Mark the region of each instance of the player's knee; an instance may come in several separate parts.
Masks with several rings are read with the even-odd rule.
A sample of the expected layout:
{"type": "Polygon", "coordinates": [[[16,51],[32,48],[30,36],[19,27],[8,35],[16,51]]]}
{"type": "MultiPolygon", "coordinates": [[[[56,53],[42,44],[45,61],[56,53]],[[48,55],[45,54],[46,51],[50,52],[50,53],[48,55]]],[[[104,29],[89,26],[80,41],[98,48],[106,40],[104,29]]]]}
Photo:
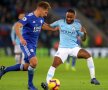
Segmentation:
{"type": "Polygon", "coordinates": [[[37,65],[37,62],[34,62],[30,64],[34,69],[37,65]]]}
{"type": "Polygon", "coordinates": [[[87,52],[85,55],[85,59],[87,59],[91,57],[91,54],[87,52]]]}
{"type": "Polygon", "coordinates": [[[34,56],[30,61],[30,67],[31,65],[34,69],[37,65],[38,63],[38,61],[34,56]]]}

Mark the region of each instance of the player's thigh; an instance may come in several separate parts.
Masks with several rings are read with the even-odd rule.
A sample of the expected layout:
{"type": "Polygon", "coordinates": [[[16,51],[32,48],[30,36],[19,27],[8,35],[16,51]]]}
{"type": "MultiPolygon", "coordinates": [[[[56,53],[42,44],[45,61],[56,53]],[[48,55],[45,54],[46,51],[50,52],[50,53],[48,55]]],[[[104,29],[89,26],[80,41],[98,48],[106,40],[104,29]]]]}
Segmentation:
{"type": "Polygon", "coordinates": [[[82,58],[86,59],[90,57],[91,57],[90,53],[89,53],[84,49],[80,49],[77,56],[78,58],[82,58]]]}
{"type": "Polygon", "coordinates": [[[22,51],[21,50],[20,45],[15,45],[14,48],[14,53],[17,54],[21,54],[22,51]]]}
{"type": "Polygon", "coordinates": [[[35,49],[32,45],[28,44],[24,46],[22,45],[21,44],[21,48],[24,54],[24,59],[25,63],[30,63],[31,60],[32,62],[35,61],[34,63],[35,63],[37,59],[36,58],[36,47],[35,49]]]}
{"type": "Polygon", "coordinates": [[[66,48],[58,48],[58,50],[55,55],[55,57],[58,57],[62,60],[63,64],[66,60],[68,56],[68,49],[66,48]]]}

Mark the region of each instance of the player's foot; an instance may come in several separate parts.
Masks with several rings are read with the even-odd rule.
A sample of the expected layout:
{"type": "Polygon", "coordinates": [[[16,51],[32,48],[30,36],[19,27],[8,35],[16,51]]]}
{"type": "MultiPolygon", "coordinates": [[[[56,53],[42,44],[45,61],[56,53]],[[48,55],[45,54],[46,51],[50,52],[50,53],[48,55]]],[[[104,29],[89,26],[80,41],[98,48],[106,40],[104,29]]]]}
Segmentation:
{"type": "Polygon", "coordinates": [[[39,90],[33,85],[28,85],[28,90],[39,90]]]}
{"type": "Polygon", "coordinates": [[[5,66],[1,66],[0,69],[0,80],[5,73],[5,71],[4,71],[6,67],[5,66]]]}
{"type": "Polygon", "coordinates": [[[72,72],[73,71],[76,71],[75,67],[71,67],[72,72]]]}
{"type": "Polygon", "coordinates": [[[94,79],[91,79],[91,84],[100,85],[100,83],[97,79],[96,81],[96,78],[92,78],[94,79]]]}
{"type": "Polygon", "coordinates": [[[44,90],[48,90],[48,84],[43,82],[42,81],[41,86],[44,90]]]}

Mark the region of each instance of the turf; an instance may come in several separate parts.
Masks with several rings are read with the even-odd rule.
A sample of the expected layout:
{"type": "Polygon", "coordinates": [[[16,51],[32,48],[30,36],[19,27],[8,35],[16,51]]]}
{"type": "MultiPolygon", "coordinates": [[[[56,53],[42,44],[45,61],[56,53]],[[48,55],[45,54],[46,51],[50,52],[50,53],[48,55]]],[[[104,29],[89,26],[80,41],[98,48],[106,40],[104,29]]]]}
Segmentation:
{"type": "MultiPolygon", "coordinates": [[[[90,82],[90,77],[89,72],[87,67],[86,62],[85,60],[77,60],[76,68],[78,70],[74,72],[70,70],[67,71],[65,68],[65,64],[63,64],[58,68],[57,69],[54,77],[59,79],[61,83],[60,89],[58,90],[108,90],[108,58],[100,59],[102,58],[96,58],[98,59],[94,59],[96,70],[96,74],[97,78],[101,83],[101,85],[91,85],[90,82]]],[[[3,77],[0,81],[0,90],[27,90],[27,72],[25,71],[19,71],[17,72],[10,72],[3,76],[3,77]]],[[[37,68],[35,72],[34,83],[38,88],[38,90],[42,90],[40,83],[45,80],[48,69],[49,68],[51,64],[53,59],[51,57],[45,56],[39,56],[38,59],[38,64],[37,68]]],[[[15,62],[14,57],[5,56],[1,55],[3,56],[0,56],[0,66],[3,65],[9,66],[15,64],[15,62]]]]}

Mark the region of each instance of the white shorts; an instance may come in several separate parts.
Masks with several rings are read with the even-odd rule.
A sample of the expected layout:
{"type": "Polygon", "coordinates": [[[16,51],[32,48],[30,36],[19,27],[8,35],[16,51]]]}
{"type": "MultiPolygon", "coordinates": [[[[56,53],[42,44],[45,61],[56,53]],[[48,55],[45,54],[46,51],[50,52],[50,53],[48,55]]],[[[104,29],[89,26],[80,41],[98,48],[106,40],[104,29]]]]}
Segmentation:
{"type": "Polygon", "coordinates": [[[15,45],[14,48],[14,53],[22,53],[20,46],[21,45],[15,45]]]}
{"type": "Polygon", "coordinates": [[[58,48],[58,50],[55,55],[55,56],[60,57],[63,63],[65,62],[68,56],[72,56],[77,57],[77,55],[79,51],[81,48],[80,47],[76,47],[74,48],[58,48]]]}

